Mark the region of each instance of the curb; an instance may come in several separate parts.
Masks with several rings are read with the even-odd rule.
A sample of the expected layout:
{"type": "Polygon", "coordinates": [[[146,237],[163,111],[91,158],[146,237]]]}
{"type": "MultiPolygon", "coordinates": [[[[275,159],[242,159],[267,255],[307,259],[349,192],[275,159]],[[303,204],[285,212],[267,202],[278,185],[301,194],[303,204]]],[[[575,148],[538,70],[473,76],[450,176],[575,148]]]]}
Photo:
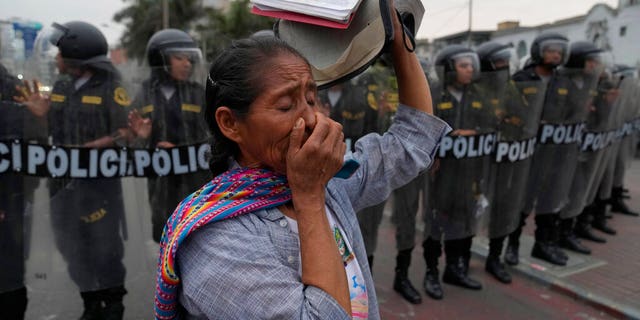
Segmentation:
{"type": "MultiPolygon", "coordinates": [[[[565,295],[575,299],[583,301],[589,305],[614,317],[622,319],[627,319],[640,320],[640,311],[639,309],[620,304],[613,300],[601,295],[592,293],[580,286],[575,285],[561,278],[552,275],[541,270],[536,269],[531,264],[526,264],[522,262],[516,266],[509,266],[509,269],[538,283],[546,286],[551,290],[565,295]]],[[[484,259],[487,255],[487,248],[474,243],[471,250],[474,255],[484,259]]]]}

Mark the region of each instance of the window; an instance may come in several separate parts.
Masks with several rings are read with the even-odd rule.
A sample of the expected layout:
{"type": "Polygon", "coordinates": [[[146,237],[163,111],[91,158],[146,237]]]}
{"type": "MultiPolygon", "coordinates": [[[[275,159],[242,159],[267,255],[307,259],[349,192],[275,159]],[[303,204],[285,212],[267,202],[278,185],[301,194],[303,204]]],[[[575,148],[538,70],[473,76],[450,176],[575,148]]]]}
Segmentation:
{"type": "Polygon", "coordinates": [[[523,40],[519,41],[519,42],[516,50],[519,58],[521,58],[527,55],[527,47],[526,43],[523,40]]]}

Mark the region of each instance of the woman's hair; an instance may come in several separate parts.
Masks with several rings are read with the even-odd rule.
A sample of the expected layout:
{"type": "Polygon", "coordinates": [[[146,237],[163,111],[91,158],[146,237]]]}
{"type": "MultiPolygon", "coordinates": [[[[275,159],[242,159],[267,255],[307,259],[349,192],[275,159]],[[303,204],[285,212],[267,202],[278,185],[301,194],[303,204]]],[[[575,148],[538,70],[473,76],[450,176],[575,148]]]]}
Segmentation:
{"type": "Polygon", "coordinates": [[[210,169],[214,177],[228,170],[230,157],[237,157],[239,150],[235,143],[223,135],[215,119],[216,110],[221,106],[225,106],[231,109],[236,117],[244,118],[249,111],[249,107],[260,93],[264,86],[264,71],[270,60],[285,54],[302,59],[308,64],[308,62],[300,53],[278,38],[266,37],[256,37],[235,41],[214,60],[210,69],[206,86],[206,107],[204,116],[212,134],[210,169]]]}

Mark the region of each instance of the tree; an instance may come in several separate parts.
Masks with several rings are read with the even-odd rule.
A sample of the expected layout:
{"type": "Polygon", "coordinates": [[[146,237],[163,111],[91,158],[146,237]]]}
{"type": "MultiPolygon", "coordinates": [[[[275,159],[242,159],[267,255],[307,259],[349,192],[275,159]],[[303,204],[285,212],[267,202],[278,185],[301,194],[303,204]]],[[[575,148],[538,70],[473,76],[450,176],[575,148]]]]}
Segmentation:
{"type": "Polygon", "coordinates": [[[266,29],[272,29],[275,20],[270,18],[256,15],[250,13],[250,5],[249,0],[237,0],[231,2],[229,8],[224,12],[217,10],[207,10],[206,15],[202,23],[196,26],[197,32],[201,35],[200,44],[203,49],[206,60],[210,61],[220,52],[231,43],[232,40],[244,38],[258,31],[266,29]]]}
{"type": "MultiPolygon", "coordinates": [[[[113,20],[119,23],[124,23],[126,29],[120,39],[120,45],[125,48],[129,58],[137,59],[139,61],[143,61],[148,40],[154,33],[162,29],[162,1],[156,0],[122,0],[125,2],[130,2],[131,4],[114,15],[113,20]]],[[[189,31],[198,19],[204,16],[201,0],[169,0],[169,27],[182,30],[189,31]]]]}

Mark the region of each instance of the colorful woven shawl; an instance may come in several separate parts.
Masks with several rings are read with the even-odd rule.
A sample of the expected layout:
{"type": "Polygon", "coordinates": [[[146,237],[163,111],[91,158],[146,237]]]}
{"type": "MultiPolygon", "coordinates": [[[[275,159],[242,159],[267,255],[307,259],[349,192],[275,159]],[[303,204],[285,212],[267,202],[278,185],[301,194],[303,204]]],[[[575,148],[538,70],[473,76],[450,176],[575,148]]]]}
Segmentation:
{"type": "Polygon", "coordinates": [[[238,168],[226,172],[218,176],[181,202],[167,222],[160,244],[160,251],[155,298],[155,313],[156,319],[175,319],[178,315],[178,309],[177,296],[180,280],[175,263],[176,253],[179,246],[193,231],[205,225],[225,219],[267,208],[278,206],[290,201],[291,193],[285,176],[275,174],[274,172],[262,169],[238,168]]]}

